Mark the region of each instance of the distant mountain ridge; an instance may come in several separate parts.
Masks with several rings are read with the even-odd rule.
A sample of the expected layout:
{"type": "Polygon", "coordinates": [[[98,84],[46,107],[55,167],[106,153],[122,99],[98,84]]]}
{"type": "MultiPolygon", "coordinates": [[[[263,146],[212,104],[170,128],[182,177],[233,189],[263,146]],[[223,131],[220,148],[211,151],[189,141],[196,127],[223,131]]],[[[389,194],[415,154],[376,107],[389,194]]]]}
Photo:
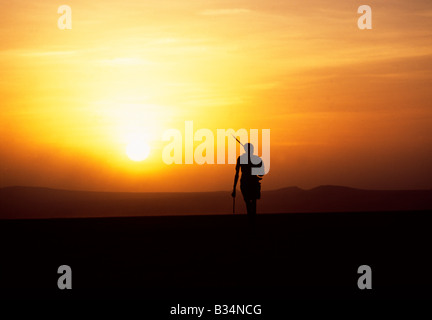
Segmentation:
{"type": "MultiPolygon", "coordinates": [[[[45,218],[98,217],[142,216],[165,215],[232,214],[232,200],[230,192],[170,192],[166,193],[158,192],[143,193],[131,192],[112,192],[74,191],[35,187],[6,187],[0,189],[0,219],[45,218]]],[[[432,210],[432,190],[368,190],[329,185],[321,186],[308,190],[304,190],[297,187],[290,187],[269,191],[263,191],[261,199],[258,203],[258,213],[327,212],[397,211],[422,210],[432,210]]],[[[239,191],[236,200],[236,213],[245,213],[245,207],[239,191]]]]}

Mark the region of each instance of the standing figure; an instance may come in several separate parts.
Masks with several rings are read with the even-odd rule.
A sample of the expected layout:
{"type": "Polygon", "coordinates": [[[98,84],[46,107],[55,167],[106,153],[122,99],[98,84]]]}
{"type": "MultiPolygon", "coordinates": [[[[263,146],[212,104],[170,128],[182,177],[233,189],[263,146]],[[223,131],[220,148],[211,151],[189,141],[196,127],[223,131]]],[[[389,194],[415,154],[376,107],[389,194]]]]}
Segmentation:
{"type": "Polygon", "coordinates": [[[241,169],[242,174],[240,180],[240,187],[246,206],[248,216],[252,217],[256,215],[256,200],[260,199],[261,183],[262,176],[264,175],[264,165],[261,158],[253,154],[255,149],[251,143],[246,143],[244,146],[245,153],[241,155],[237,158],[236,169],[232,197],[236,197],[236,188],[239,176],[239,170],[241,169]],[[252,173],[252,168],[257,168],[259,175],[253,175],[252,173]]]}

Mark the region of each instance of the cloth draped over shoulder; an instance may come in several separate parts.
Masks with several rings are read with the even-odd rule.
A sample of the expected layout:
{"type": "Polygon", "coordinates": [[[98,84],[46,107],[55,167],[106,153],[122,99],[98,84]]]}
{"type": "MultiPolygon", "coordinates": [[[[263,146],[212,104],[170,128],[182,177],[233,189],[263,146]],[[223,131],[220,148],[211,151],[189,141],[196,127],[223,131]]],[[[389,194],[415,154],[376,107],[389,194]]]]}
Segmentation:
{"type": "Polygon", "coordinates": [[[260,199],[261,183],[262,175],[264,175],[264,164],[261,158],[255,155],[251,155],[248,159],[248,154],[243,154],[237,158],[236,169],[237,170],[241,169],[240,188],[242,194],[245,199],[260,199]],[[252,168],[256,168],[258,171],[258,175],[252,173],[252,168]]]}

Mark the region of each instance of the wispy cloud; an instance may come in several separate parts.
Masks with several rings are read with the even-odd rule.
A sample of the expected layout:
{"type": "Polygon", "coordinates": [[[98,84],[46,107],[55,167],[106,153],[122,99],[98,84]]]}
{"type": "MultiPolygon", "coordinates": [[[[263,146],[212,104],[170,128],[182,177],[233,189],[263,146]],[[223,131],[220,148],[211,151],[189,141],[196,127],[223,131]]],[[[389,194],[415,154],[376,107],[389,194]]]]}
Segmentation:
{"type": "Polygon", "coordinates": [[[275,88],[281,85],[281,84],[282,83],[274,81],[276,82],[259,83],[250,85],[247,87],[254,90],[267,90],[275,88]]]}
{"type": "Polygon", "coordinates": [[[243,8],[233,8],[229,9],[217,9],[201,11],[200,14],[203,15],[213,16],[222,15],[233,15],[250,13],[252,11],[251,10],[243,8]]]}
{"type": "Polygon", "coordinates": [[[155,63],[151,61],[139,58],[119,57],[121,58],[105,59],[99,60],[99,63],[103,65],[110,66],[128,66],[147,65],[152,65],[155,63]]]}
{"type": "Polygon", "coordinates": [[[45,51],[41,52],[29,52],[21,53],[20,56],[29,56],[36,57],[55,56],[72,55],[76,54],[76,51],[45,51]]]}

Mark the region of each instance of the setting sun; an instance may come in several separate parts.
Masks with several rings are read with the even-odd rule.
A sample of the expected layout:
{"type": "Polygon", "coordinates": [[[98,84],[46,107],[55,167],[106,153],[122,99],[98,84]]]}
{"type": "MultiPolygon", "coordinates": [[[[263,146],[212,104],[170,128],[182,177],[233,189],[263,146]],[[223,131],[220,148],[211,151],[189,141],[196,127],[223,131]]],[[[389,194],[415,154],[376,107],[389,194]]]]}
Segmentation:
{"type": "Polygon", "coordinates": [[[134,161],[142,161],[146,159],[149,156],[150,152],[150,147],[148,143],[144,141],[140,140],[136,140],[129,143],[126,148],[126,153],[129,158],[130,159],[134,161]]]}

